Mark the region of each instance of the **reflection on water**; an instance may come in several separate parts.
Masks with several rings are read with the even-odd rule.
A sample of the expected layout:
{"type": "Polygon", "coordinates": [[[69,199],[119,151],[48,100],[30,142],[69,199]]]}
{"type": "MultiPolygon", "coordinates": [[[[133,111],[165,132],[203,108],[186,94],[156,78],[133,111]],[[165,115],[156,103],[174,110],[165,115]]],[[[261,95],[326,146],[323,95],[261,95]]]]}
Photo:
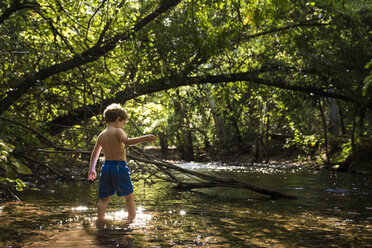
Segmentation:
{"type": "Polygon", "coordinates": [[[79,207],[74,207],[70,209],[73,211],[84,211],[88,210],[88,207],[84,206],[77,206],[79,207]]]}
{"type": "Polygon", "coordinates": [[[326,171],[310,171],[293,168],[258,166],[252,167],[235,165],[232,170],[225,165],[211,164],[203,165],[192,163],[182,166],[199,170],[227,178],[232,178],[272,188],[300,196],[299,200],[275,200],[244,190],[221,188],[204,189],[191,192],[180,192],[173,190],[167,182],[147,185],[142,182],[135,182],[135,201],[137,205],[137,219],[132,223],[126,222],[127,213],[124,209],[123,198],[113,197],[107,209],[107,220],[103,226],[97,225],[97,184],[71,183],[59,183],[48,185],[42,190],[25,192],[22,196],[24,203],[9,203],[0,207],[0,247],[160,247],[318,247],[372,247],[372,206],[371,177],[367,175],[338,174],[326,171]]]}
{"type": "MultiPolygon", "coordinates": [[[[145,228],[147,223],[151,220],[152,216],[149,214],[144,212],[144,210],[141,205],[136,210],[136,219],[132,222],[129,225],[130,228],[145,228]]],[[[124,222],[127,220],[128,214],[129,213],[124,210],[118,210],[120,211],[108,212],[106,215],[106,220],[111,222],[114,223],[119,223],[124,222]]],[[[97,220],[94,217],[93,220],[97,220]]]]}

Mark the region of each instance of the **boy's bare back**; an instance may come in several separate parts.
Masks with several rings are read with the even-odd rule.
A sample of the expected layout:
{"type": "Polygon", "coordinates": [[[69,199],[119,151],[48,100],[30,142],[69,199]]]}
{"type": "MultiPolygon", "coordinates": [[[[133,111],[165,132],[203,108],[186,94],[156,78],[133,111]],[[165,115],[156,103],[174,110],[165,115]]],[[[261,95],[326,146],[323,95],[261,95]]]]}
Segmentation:
{"type": "Polygon", "coordinates": [[[108,126],[99,136],[97,140],[97,144],[101,146],[104,154],[105,160],[119,160],[126,161],[125,141],[127,141],[127,137],[123,130],[119,128],[108,126]]]}

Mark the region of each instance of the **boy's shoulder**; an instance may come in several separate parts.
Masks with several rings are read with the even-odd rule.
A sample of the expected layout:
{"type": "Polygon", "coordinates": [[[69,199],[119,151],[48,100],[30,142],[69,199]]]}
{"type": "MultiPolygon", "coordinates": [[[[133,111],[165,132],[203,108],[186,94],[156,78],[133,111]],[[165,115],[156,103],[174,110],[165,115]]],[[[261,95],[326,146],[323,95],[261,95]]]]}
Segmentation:
{"type": "Polygon", "coordinates": [[[106,137],[104,136],[119,135],[125,134],[124,130],[123,130],[119,128],[115,128],[111,129],[106,129],[103,131],[98,135],[98,139],[101,138],[106,137]]]}

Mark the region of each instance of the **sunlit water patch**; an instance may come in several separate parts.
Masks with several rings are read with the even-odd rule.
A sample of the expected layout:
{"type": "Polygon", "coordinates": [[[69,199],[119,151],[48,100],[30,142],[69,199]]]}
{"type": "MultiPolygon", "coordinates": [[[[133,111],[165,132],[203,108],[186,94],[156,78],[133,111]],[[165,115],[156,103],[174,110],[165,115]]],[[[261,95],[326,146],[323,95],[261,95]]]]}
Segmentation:
{"type": "Polygon", "coordinates": [[[295,173],[307,167],[291,166],[279,164],[250,163],[230,163],[212,162],[208,163],[188,162],[178,162],[176,165],[182,168],[201,171],[226,172],[242,173],[257,172],[266,174],[279,173],[295,173]]]}
{"type": "Polygon", "coordinates": [[[79,207],[74,207],[70,210],[75,211],[87,211],[88,209],[88,207],[84,206],[77,206],[79,207]]]}
{"type": "MultiPolygon", "coordinates": [[[[140,206],[136,208],[136,217],[134,221],[129,224],[130,229],[131,228],[146,228],[147,223],[152,219],[152,218],[151,214],[145,213],[143,208],[144,207],[140,206]]],[[[129,213],[122,209],[117,211],[111,212],[106,213],[106,220],[108,220],[112,222],[113,223],[118,223],[127,221],[128,214],[129,213]]]]}

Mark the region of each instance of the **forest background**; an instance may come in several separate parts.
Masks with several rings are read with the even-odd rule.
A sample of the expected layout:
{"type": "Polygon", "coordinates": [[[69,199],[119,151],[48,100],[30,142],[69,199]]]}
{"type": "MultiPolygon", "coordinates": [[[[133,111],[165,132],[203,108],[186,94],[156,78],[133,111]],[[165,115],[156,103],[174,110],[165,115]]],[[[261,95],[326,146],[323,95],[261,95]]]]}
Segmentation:
{"type": "Polygon", "coordinates": [[[77,166],[87,166],[90,151],[99,132],[106,126],[101,113],[109,103],[121,103],[127,110],[131,119],[125,129],[129,136],[136,136],[146,133],[156,133],[159,138],[156,144],[164,158],[169,157],[170,148],[175,150],[180,160],[230,160],[268,162],[274,160],[308,161],[343,171],[349,171],[358,166],[370,166],[372,145],[372,33],[371,1],[355,0],[332,1],[244,0],[137,0],[98,0],[77,1],[55,0],[5,0],[0,3],[0,124],[0,154],[1,196],[3,200],[14,185],[19,191],[25,186],[20,178],[43,171],[64,175],[77,166]]]}

